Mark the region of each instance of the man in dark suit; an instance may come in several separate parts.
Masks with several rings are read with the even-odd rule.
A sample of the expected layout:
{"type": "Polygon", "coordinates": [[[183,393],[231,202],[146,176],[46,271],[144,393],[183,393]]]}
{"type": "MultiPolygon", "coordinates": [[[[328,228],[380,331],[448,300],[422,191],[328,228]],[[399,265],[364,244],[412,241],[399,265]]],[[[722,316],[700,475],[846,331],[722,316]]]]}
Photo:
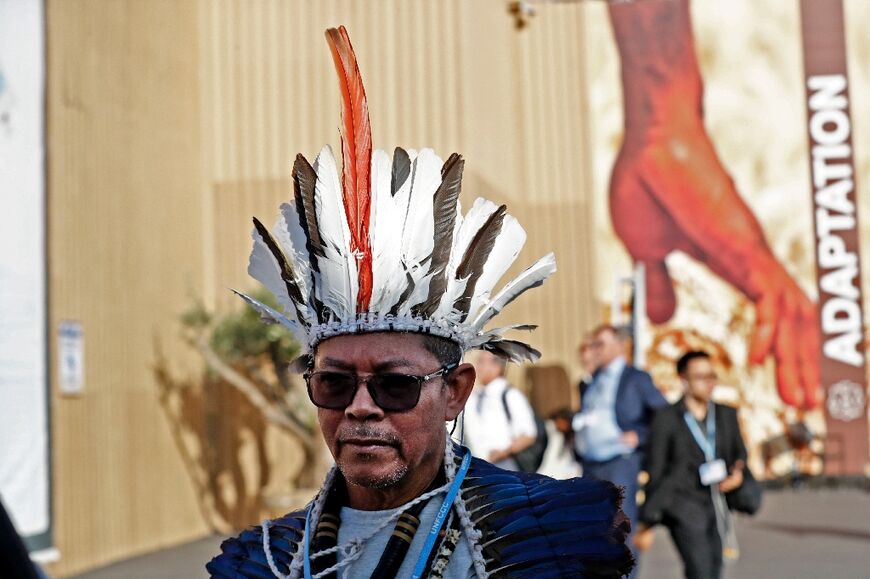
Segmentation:
{"type": "Polygon", "coordinates": [[[583,475],[610,481],[625,488],[623,510],[635,526],[637,482],[654,409],[666,406],[666,401],[655,386],[649,374],[626,363],[624,351],[625,334],[612,326],[604,325],[594,330],[591,345],[596,367],[592,380],[580,384],[581,409],[574,421],[576,451],[583,465],[583,475]]]}
{"type": "Polygon", "coordinates": [[[653,421],[645,466],[649,475],[645,500],[638,515],[640,521],[634,541],[642,552],[652,543],[653,526],[660,523],[667,527],[682,558],[686,579],[720,579],[724,554],[736,556],[734,538],[725,496],[736,491],[743,485],[746,454],[734,408],[713,403],[710,398],[717,379],[709,354],[693,350],[685,355],[677,362],[677,370],[685,388],[684,398],[657,413],[653,421]]]}

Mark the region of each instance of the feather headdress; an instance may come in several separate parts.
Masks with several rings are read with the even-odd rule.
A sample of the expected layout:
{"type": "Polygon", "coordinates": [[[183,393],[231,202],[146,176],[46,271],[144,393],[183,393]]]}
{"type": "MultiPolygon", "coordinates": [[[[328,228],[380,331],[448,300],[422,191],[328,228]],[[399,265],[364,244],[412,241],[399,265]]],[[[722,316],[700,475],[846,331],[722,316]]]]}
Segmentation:
{"type": "Polygon", "coordinates": [[[480,198],[463,217],[459,201],[464,160],[456,153],[443,162],[431,149],[413,150],[395,149],[392,160],[385,151],[373,150],[367,103],[359,68],[346,30],[342,27],[325,32],[339,78],[343,107],[341,135],[342,170],[340,176],[330,147],[324,147],[312,164],[298,154],[293,169],[294,200],[281,206],[281,214],[272,232],[254,219],[253,243],[248,272],[275,295],[282,313],[248,296],[239,294],[267,319],[287,326],[308,349],[334,335],[381,331],[402,331],[428,333],[453,340],[464,349],[485,349],[515,361],[536,360],[540,354],[530,345],[503,337],[509,329],[533,329],[525,325],[485,330],[487,323],[526,290],[540,285],[556,268],[553,253],[544,256],[493,295],[494,287],[517,257],[527,236],[517,221],[501,206],[480,198]]]}

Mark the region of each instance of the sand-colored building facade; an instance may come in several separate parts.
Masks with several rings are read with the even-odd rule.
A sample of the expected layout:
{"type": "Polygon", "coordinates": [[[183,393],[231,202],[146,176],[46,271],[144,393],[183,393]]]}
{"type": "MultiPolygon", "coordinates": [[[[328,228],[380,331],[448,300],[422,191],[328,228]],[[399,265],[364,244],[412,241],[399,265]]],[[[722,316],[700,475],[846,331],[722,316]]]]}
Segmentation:
{"type": "Polygon", "coordinates": [[[85,390],[79,397],[64,396],[52,385],[52,431],[54,536],[62,558],[50,568],[61,576],[201,536],[210,531],[197,491],[159,399],[159,364],[179,379],[198,381],[203,371],[199,358],[180,337],[179,316],[196,296],[215,309],[239,307],[227,288],[251,288],[246,270],[251,215],[270,223],[290,193],[290,167],[297,151],[313,157],[325,143],[337,144],[340,101],[323,29],[342,23],[349,29],[366,79],[375,147],[432,147],[444,157],[457,150],[467,159],[462,201],[467,208],[477,195],[507,203],[530,233],[519,263],[525,265],[552,248],[558,251],[559,271],[545,289],[518,302],[505,317],[536,321],[541,327],[534,339],[549,361],[572,363],[578,330],[597,320],[593,300],[585,121],[584,8],[574,5],[556,6],[527,30],[517,30],[504,2],[385,2],[65,1],[47,2],[47,190],[50,328],[67,319],[80,320],[86,335],[85,390]]]}
{"type": "MultiPolygon", "coordinates": [[[[296,152],[312,158],[325,143],[337,147],[340,104],[333,66],[323,35],[325,28],[343,23],[350,32],[366,82],[375,148],[434,148],[444,159],[455,150],[467,159],[461,202],[468,208],[477,195],[507,204],[529,236],[514,273],[548,251],[556,251],[559,272],[542,288],[521,299],[504,314],[505,322],[533,321],[541,326],[532,339],[547,364],[561,364],[576,376],[575,350],[582,331],[602,321],[613,275],[612,249],[600,254],[598,244],[608,237],[606,182],[593,147],[616,148],[618,142],[598,143],[593,111],[611,111],[600,99],[619,98],[612,62],[602,68],[598,58],[612,58],[605,3],[535,3],[537,13],[520,29],[504,0],[405,1],[46,0],[46,132],[49,328],[69,319],[80,320],[86,336],[85,387],[81,396],[62,396],[51,372],[51,438],[54,538],[61,558],[49,568],[60,577],[206,535],[213,530],[214,503],[202,501],[209,483],[191,468],[189,450],[218,464],[241,461],[242,470],[214,468],[210,475],[240,479],[231,488],[253,495],[280,484],[280,472],[263,467],[261,458],[292,462],[294,453],[280,433],[252,418],[235,441],[208,449],[210,431],[219,438],[220,422],[237,407],[211,392],[188,420],[197,424],[199,440],[174,427],[160,392],[166,378],[195,387],[204,379],[202,360],[182,338],[178,319],[196,297],[218,312],[239,306],[227,288],[251,289],[246,272],[251,215],[272,224],[280,204],[291,196],[290,170],[296,152]]],[[[870,13],[851,0],[850,50],[860,52],[870,13]]],[[[866,145],[859,164],[859,181],[870,181],[866,145]]],[[[243,502],[240,496],[223,496],[226,505],[243,502]]],[[[856,148],[870,138],[856,131],[856,148]]],[[[854,100],[868,96],[855,86],[854,100]]],[[[704,19],[699,1],[694,17],[704,19]]],[[[49,352],[57,352],[52,331],[49,352]]],[[[248,523],[258,522],[254,507],[248,523]]]]}

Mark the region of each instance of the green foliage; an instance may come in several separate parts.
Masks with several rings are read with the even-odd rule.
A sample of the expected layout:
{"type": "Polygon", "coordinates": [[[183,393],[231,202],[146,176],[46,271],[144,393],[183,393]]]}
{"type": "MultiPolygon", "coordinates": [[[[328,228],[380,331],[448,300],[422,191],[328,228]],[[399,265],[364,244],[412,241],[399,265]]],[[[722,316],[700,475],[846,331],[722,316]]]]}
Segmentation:
{"type": "Polygon", "coordinates": [[[180,318],[183,326],[196,331],[201,331],[205,329],[211,324],[213,317],[207,310],[201,300],[195,299],[194,305],[182,314],[180,318]]]}
{"type": "MultiPolygon", "coordinates": [[[[279,324],[268,324],[263,321],[257,311],[242,302],[240,309],[224,316],[216,323],[211,338],[211,346],[225,361],[232,362],[248,357],[270,356],[277,367],[286,365],[299,355],[300,347],[287,328],[279,324]]],[[[251,293],[251,297],[275,309],[279,309],[271,293],[263,289],[259,289],[251,293]]]]}
{"type": "MultiPolygon", "coordinates": [[[[184,326],[196,332],[210,331],[209,344],[222,359],[230,363],[246,359],[257,358],[264,355],[269,356],[277,367],[288,364],[300,354],[300,346],[288,329],[278,324],[265,324],[257,311],[240,301],[238,309],[217,318],[205,309],[204,305],[198,301],[188,310],[182,314],[181,321],[184,326]]],[[[255,299],[277,309],[274,297],[265,289],[259,288],[249,294],[255,299]]]]}
{"type": "MultiPolygon", "coordinates": [[[[206,384],[222,382],[235,388],[243,395],[263,414],[263,418],[301,440],[307,457],[313,452],[317,429],[316,409],[308,399],[303,380],[298,376],[291,375],[288,365],[300,355],[302,349],[288,329],[278,324],[264,322],[257,311],[238,299],[234,309],[228,313],[217,314],[209,311],[202,302],[194,297],[192,306],[180,316],[179,320],[184,330],[186,340],[202,355],[206,365],[206,384]]],[[[249,293],[251,297],[275,309],[279,309],[273,296],[266,290],[261,288],[249,293]]]]}

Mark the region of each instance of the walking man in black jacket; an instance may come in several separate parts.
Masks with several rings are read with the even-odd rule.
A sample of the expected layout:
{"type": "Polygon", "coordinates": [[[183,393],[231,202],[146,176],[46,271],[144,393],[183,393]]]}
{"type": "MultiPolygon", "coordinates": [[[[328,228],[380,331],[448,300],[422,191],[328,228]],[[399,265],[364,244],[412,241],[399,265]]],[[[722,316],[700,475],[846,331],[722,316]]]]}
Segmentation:
{"type": "Polygon", "coordinates": [[[720,579],[724,554],[736,557],[736,546],[725,496],[743,485],[746,451],[741,436],[735,408],[712,403],[711,395],[717,379],[710,357],[705,352],[693,351],[684,355],[677,363],[677,371],[686,389],[684,397],[676,403],[657,412],[652,424],[646,463],[649,479],[646,489],[646,499],[638,514],[639,523],[635,536],[635,543],[642,552],[652,543],[653,526],[660,523],[668,528],[684,564],[686,579],[720,579]]]}

